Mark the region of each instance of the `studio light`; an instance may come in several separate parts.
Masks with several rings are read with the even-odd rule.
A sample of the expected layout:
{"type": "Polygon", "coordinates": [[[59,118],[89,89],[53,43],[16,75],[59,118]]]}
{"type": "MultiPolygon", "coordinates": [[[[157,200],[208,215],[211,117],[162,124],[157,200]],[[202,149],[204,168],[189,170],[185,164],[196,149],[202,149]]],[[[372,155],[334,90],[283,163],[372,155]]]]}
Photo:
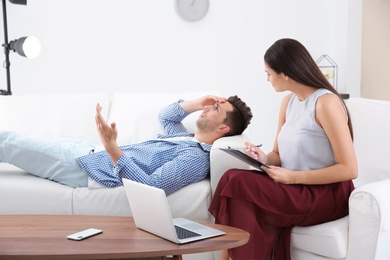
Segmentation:
{"type": "Polygon", "coordinates": [[[22,37],[17,40],[11,41],[9,44],[9,48],[20,55],[26,57],[30,59],[34,59],[38,57],[40,53],[41,47],[40,41],[36,37],[32,36],[28,36],[30,37],[22,37]]]}
{"type": "MultiPolygon", "coordinates": [[[[10,77],[10,67],[9,52],[11,51],[16,52],[20,55],[32,59],[38,57],[41,49],[41,45],[38,39],[34,36],[24,37],[8,42],[8,30],[7,21],[6,4],[6,0],[2,0],[3,17],[4,37],[4,42],[3,46],[5,55],[5,60],[3,65],[6,70],[7,82],[7,90],[0,89],[0,95],[12,95],[10,77]]],[[[27,5],[27,0],[10,0],[8,1],[14,4],[27,5]]]]}

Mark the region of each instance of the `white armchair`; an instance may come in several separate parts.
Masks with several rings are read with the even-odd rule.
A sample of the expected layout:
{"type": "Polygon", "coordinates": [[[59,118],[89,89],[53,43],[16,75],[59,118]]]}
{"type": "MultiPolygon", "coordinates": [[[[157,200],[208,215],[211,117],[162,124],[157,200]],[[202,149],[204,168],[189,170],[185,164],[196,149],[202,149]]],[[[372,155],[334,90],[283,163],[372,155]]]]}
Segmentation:
{"type": "MultiPolygon", "coordinates": [[[[323,260],[327,259],[362,260],[379,260],[390,259],[390,120],[390,102],[357,98],[351,98],[347,103],[351,116],[354,128],[354,143],[359,165],[359,177],[354,181],[356,188],[351,195],[349,201],[349,215],[340,219],[318,225],[303,227],[294,227],[291,236],[291,255],[294,260],[323,260]]],[[[249,139],[246,135],[223,138],[215,142],[211,154],[211,186],[213,194],[220,178],[224,172],[231,168],[250,169],[244,163],[218,149],[222,147],[233,146],[242,146],[245,141],[249,139]]]]}

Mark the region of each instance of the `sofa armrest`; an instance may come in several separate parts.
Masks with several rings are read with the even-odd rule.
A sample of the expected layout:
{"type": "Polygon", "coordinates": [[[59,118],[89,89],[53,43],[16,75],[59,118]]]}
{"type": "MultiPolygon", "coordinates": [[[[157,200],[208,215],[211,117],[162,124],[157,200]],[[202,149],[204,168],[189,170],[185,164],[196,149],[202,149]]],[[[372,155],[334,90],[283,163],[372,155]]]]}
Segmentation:
{"type": "Polygon", "coordinates": [[[218,148],[227,148],[228,146],[233,147],[244,147],[244,143],[248,140],[247,135],[244,134],[240,135],[232,136],[220,138],[213,143],[210,154],[210,180],[211,184],[212,194],[214,194],[215,189],[222,175],[228,170],[232,168],[250,169],[249,165],[232,156],[221,150],[218,148]]]}
{"type": "Polygon", "coordinates": [[[349,255],[348,259],[387,259],[390,254],[390,205],[389,201],[390,195],[390,179],[371,183],[356,188],[352,193],[349,200],[349,216],[350,220],[349,231],[349,255]]]}

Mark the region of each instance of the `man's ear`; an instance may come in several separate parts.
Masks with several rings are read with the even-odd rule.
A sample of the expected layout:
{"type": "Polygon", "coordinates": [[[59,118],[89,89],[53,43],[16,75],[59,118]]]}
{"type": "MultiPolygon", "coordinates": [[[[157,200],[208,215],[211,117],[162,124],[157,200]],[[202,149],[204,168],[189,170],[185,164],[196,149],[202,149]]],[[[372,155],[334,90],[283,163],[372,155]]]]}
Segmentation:
{"type": "Polygon", "coordinates": [[[217,131],[219,133],[222,135],[223,135],[229,132],[230,130],[230,126],[229,126],[225,124],[220,124],[222,125],[218,126],[217,131]]]}

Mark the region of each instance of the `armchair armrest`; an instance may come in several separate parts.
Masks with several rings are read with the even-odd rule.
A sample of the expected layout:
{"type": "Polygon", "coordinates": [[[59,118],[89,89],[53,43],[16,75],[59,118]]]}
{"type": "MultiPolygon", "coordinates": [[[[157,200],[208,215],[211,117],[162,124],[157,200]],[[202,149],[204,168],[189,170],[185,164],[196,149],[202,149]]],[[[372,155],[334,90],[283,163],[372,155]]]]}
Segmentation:
{"type": "Polygon", "coordinates": [[[349,216],[350,220],[349,231],[349,238],[348,259],[387,259],[390,254],[390,205],[389,201],[390,195],[390,179],[386,180],[370,183],[357,188],[352,193],[349,200],[349,216]]]}
{"type": "Polygon", "coordinates": [[[213,143],[210,154],[210,180],[211,184],[212,194],[214,194],[215,189],[222,175],[228,170],[232,168],[250,169],[250,165],[247,164],[234,157],[219,149],[220,148],[227,148],[228,146],[233,147],[244,147],[244,143],[248,140],[247,135],[244,134],[240,135],[232,136],[220,138],[213,143]]]}

